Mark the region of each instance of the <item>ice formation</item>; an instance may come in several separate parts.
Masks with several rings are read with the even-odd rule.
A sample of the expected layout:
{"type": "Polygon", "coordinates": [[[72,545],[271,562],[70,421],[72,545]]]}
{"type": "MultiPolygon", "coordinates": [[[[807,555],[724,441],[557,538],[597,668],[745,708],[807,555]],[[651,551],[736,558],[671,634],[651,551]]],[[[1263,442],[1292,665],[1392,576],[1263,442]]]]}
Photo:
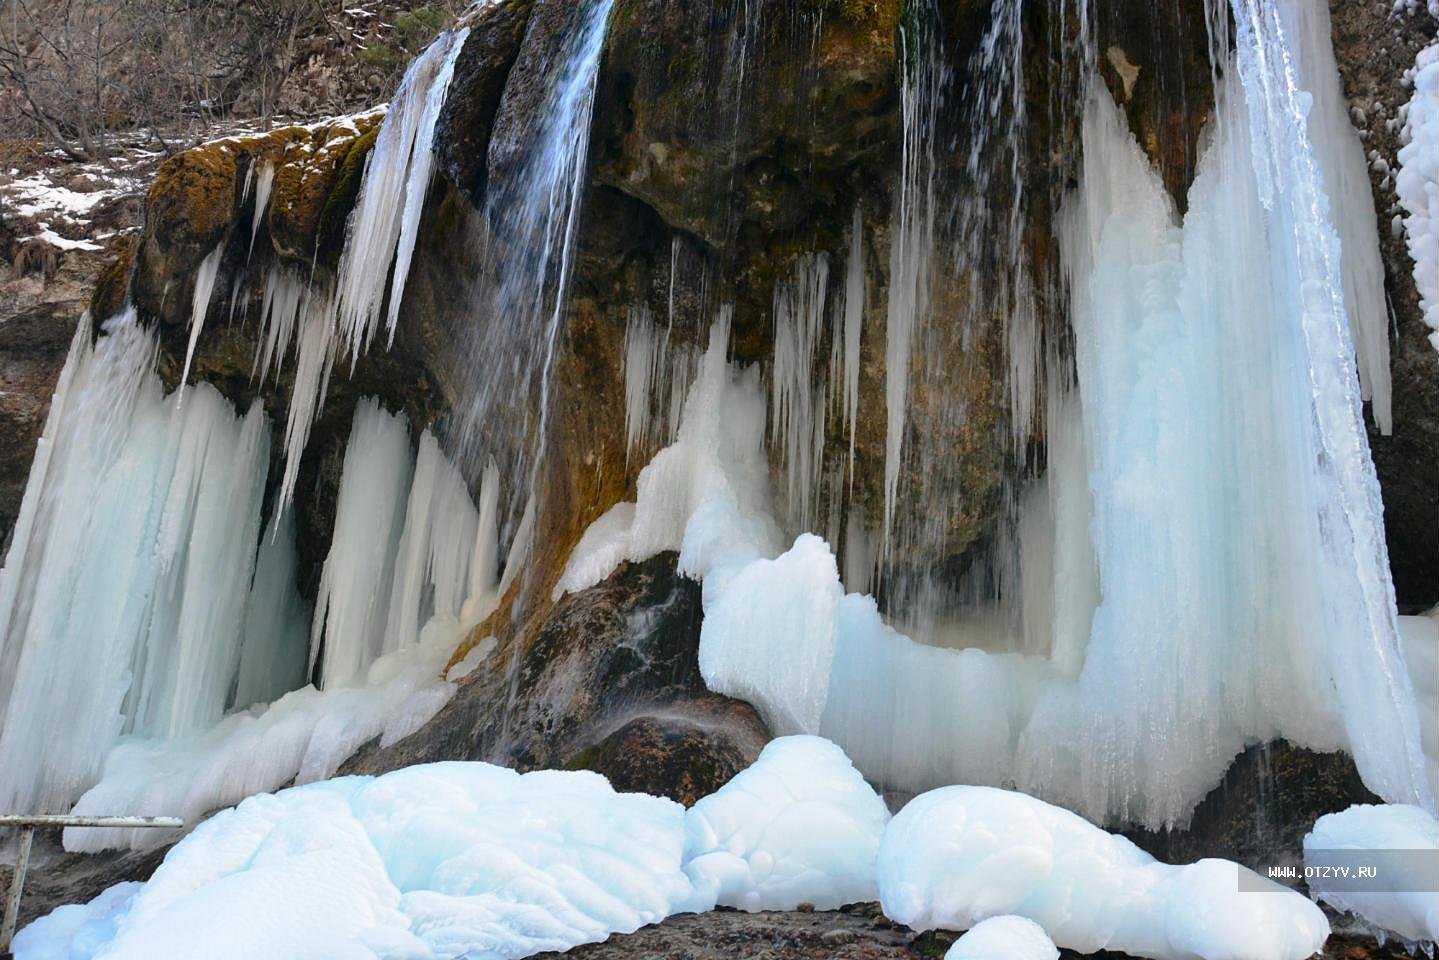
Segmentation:
{"type": "Polygon", "coordinates": [[[1236,26],[1236,59],[1247,108],[1256,193],[1274,231],[1268,273],[1279,299],[1279,317],[1298,321],[1304,349],[1294,353],[1308,363],[1309,457],[1318,459],[1306,486],[1323,533],[1317,545],[1323,576],[1322,604],[1328,621],[1328,655],[1348,745],[1367,784],[1386,800],[1434,807],[1434,798],[1425,779],[1412,691],[1399,649],[1394,596],[1382,526],[1382,507],[1364,425],[1348,321],[1345,314],[1339,240],[1327,214],[1329,206],[1306,117],[1312,101],[1296,75],[1293,43],[1295,4],[1232,0],[1236,26]]]}
{"type": "MultiPolygon", "coordinates": [[[[1096,84],[1084,111],[1084,174],[1059,231],[1073,299],[1078,385],[1047,390],[1054,447],[1047,479],[1025,494],[1020,521],[1020,635],[979,616],[918,643],[885,624],[873,599],[845,593],[828,547],[804,535],[785,553],[764,530],[771,520],[762,477],[737,485],[756,440],[694,448],[693,438],[721,423],[732,437],[756,432],[714,387],[692,389],[678,440],[642,473],[638,504],[619,506],[581,540],[560,589],[593,584],[618,562],[682,546],[681,571],[706,578],[700,665],[710,688],[752,701],[778,733],[824,733],[846,748],[867,776],[910,791],[953,782],[1009,782],[1102,821],[1179,825],[1248,742],[1280,737],[1319,749],[1349,749],[1369,786],[1388,800],[1432,805],[1413,687],[1402,657],[1346,322],[1338,237],[1322,215],[1322,167],[1351,163],[1347,128],[1297,126],[1296,108],[1257,65],[1224,74],[1245,77],[1252,95],[1221,79],[1215,124],[1182,220],[1107,92],[1096,84]],[[724,541],[727,561],[710,572],[692,545],[724,541]],[[747,490],[723,502],[688,495],[701,488],[747,490]],[[1274,686],[1289,691],[1282,703],[1265,692],[1274,686]],[[642,526],[665,536],[638,538],[642,526]],[[1271,145],[1256,155],[1255,135],[1271,145]]],[[[1240,45],[1288,43],[1267,7],[1240,45]]],[[[723,358],[710,357],[703,381],[714,383],[723,358]]],[[[1310,50],[1305,63],[1328,63],[1310,50]]]]}
{"type": "Polygon", "coordinates": [[[988,918],[978,923],[957,940],[945,955],[945,960],[1058,960],[1059,954],[1053,942],[1039,925],[1025,918],[1011,915],[1003,915],[988,918]]]}
{"type": "MultiPolygon", "coordinates": [[[[173,849],[148,884],[117,886],[86,907],[66,907],[32,925],[17,943],[17,960],[178,956],[201,952],[210,957],[301,956],[518,958],[628,932],[677,912],[711,909],[718,901],[752,910],[792,908],[805,901],[826,908],[876,897],[875,861],[889,812],[836,746],[809,736],[773,741],[750,768],[687,812],[673,801],[616,792],[596,773],[544,771],[522,775],[483,763],[445,763],[417,766],[377,777],[346,777],[253,797],[207,820],[173,849]],[[234,935],[216,940],[216,928],[234,935]]],[[[258,758],[291,748],[277,729],[235,745],[258,758]]],[[[356,689],[321,694],[307,688],[286,701],[363,694],[356,689]]],[[[196,744],[195,756],[207,756],[213,744],[196,744]]],[[[249,720],[258,730],[273,711],[249,720]]]]}
{"type": "Polygon", "coordinates": [[[777,739],[768,744],[755,762],[715,793],[697,802],[685,816],[685,870],[707,901],[751,911],[795,909],[800,903],[811,903],[816,909],[835,909],[845,904],[876,899],[875,860],[890,812],[838,747],[818,737],[796,736],[777,739]]]}
{"type": "Polygon", "coordinates": [[[323,569],[315,608],[310,661],[320,663],[321,684],[326,689],[363,683],[368,666],[386,650],[390,592],[395,572],[413,468],[408,427],[403,417],[385,412],[375,400],[366,400],[357,406],[347,444],[330,551],[323,569]]]}
{"type": "Polygon", "coordinates": [[[390,340],[393,336],[433,165],[432,143],[435,127],[453,76],[454,66],[469,34],[468,28],[445,32],[410,64],[388,111],[369,158],[356,205],[349,218],[336,289],[337,324],[353,357],[366,349],[375,334],[392,266],[393,272],[386,326],[390,340]]]}
{"type": "Polygon", "coordinates": [[[935,166],[936,129],[942,61],[924,18],[918,16],[901,32],[904,54],[902,97],[902,138],[900,188],[891,225],[890,276],[886,329],[886,455],[885,459],[884,542],[887,551],[896,505],[904,444],[911,351],[916,327],[928,308],[932,262],[935,255],[937,203],[935,166]]]}
{"type": "MultiPolygon", "coordinates": [[[[117,809],[181,816],[192,822],[209,811],[255,793],[329,777],[363,744],[377,737],[386,746],[414,732],[444,706],[456,688],[440,676],[458,642],[494,608],[499,591],[496,581],[496,471],[487,469],[477,509],[458,474],[428,432],[422,434],[417,455],[412,455],[406,422],[366,399],[357,406],[341,479],[334,538],[324,567],[313,625],[293,589],[293,555],[283,525],[260,544],[260,557],[269,562],[256,573],[247,615],[239,678],[270,696],[237,688],[236,712],[213,726],[195,722],[170,737],[135,737],[120,743],[105,757],[102,777],[77,801],[75,812],[99,814],[117,809]],[[304,686],[306,637],[313,655],[324,650],[319,673],[321,690],[304,686]],[[280,627],[285,634],[253,636],[249,616],[259,616],[258,627],[280,627]]],[[[89,850],[152,844],[164,839],[162,831],[66,830],[66,849],[89,850]]],[[[512,549],[505,576],[512,577],[524,551],[512,549]]]]}
{"type": "Polygon", "coordinates": [[[108,334],[92,344],[89,320],[80,323],[49,412],[0,582],[0,748],[7,760],[0,774],[0,807],[11,810],[60,813],[95,779],[106,752],[120,735],[173,736],[214,724],[226,708],[239,663],[242,615],[253,572],[269,446],[268,425],[258,404],[242,418],[207,384],[166,397],[153,370],[156,343],[129,312],[108,323],[108,334]]]}
{"type": "MultiPolygon", "coordinates": [[[[111,815],[116,810],[134,811],[138,815],[178,815],[191,826],[216,809],[258,793],[280,789],[290,782],[304,784],[331,777],[361,745],[375,739],[386,747],[417,731],[451,699],[455,686],[440,677],[460,638],[442,634],[409,649],[381,658],[369,667],[370,685],[321,691],[310,685],[289,693],[273,703],[230,714],[208,730],[169,739],[129,738],[118,743],[105,758],[102,777],[74,805],[76,815],[111,815]]],[[[71,852],[96,852],[109,849],[144,849],[175,838],[172,830],[67,828],[63,845],[71,852]]]]}
{"type": "Polygon", "coordinates": [[[1312,894],[1337,909],[1354,913],[1381,931],[1387,931],[1413,944],[1439,942],[1439,820],[1423,809],[1405,805],[1355,805],[1341,812],[1322,816],[1304,839],[1305,865],[1316,873],[1308,881],[1312,894]],[[1374,876],[1363,879],[1342,875],[1365,866],[1374,869],[1374,876]]]}
{"type": "Polygon", "coordinates": [[[1362,143],[1351,123],[1333,49],[1329,9],[1323,4],[1291,0],[1278,5],[1295,19],[1289,30],[1294,34],[1298,79],[1312,98],[1307,117],[1307,128],[1321,182],[1329,204],[1329,220],[1339,235],[1344,309],[1349,324],[1364,400],[1372,400],[1374,419],[1384,434],[1392,433],[1389,312],[1384,289],[1384,269],[1380,258],[1378,221],[1362,143]]]}
{"type": "Polygon", "coordinates": [[[1400,626],[1406,663],[1413,679],[1421,729],[1421,740],[1427,764],[1431,789],[1439,797],[1439,606],[1423,615],[1400,617],[1400,626]]]}
{"type": "Polygon", "coordinates": [[[681,571],[702,580],[712,573],[733,572],[754,559],[779,553],[780,533],[769,513],[768,465],[763,448],[765,405],[756,370],[734,371],[726,361],[729,335],[728,311],[720,311],[696,379],[684,403],[684,413],[675,442],[655,456],[638,477],[636,504],[619,503],[588,528],[573,552],[555,588],[555,596],[586,588],[605,578],[623,560],[642,560],[667,550],[678,550],[681,571]]]}
{"type": "MultiPolygon", "coordinates": [[[[346,625],[326,653],[327,686],[366,685],[321,693],[305,687],[312,615],[297,592],[293,518],[283,509],[262,534],[270,427],[259,404],[242,417],[206,383],[166,397],[153,367],[157,343],[129,311],[107,323],[105,334],[92,343],[90,322],[81,322],[56,390],[0,581],[0,747],[9,759],[0,775],[0,805],[15,811],[55,812],[180,814],[191,820],[253,792],[330,776],[359,745],[377,736],[389,743],[412,732],[445,703],[454,687],[438,677],[460,637],[494,607],[496,472],[486,471],[482,514],[431,436],[422,436],[417,469],[405,423],[362,402],[341,485],[341,504],[314,641],[318,650],[324,626],[346,625]],[[374,509],[381,488],[390,489],[391,528],[377,532],[374,509]]],[[[65,840],[73,850],[158,842],[159,832],[71,831],[65,840]]]]}
{"type": "Polygon", "coordinates": [[[1159,862],[1122,837],[1104,832],[1076,815],[1023,794],[987,787],[946,787],[912,799],[892,820],[880,847],[877,876],[885,915],[916,929],[967,929],[989,918],[1013,914],[1037,922],[1057,945],[1083,953],[1110,950],[1163,960],[1300,960],[1318,952],[1329,935],[1329,925],[1319,908],[1298,893],[1281,889],[1231,861],[1208,859],[1180,867],[1159,862]]]}
{"type": "Polygon", "coordinates": [[[443,763],[408,768],[379,777],[348,777],[253,797],[205,822],[174,849],[144,887],[112,890],[89,907],[87,938],[66,944],[78,918],[62,911],[32,925],[17,943],[19,959],[59,955],[75,960],[202,956],[214,958],[298,957],[516,958],[602,939],[612,932],[629,932],[677,911],[704,908],[683,870],[684,809],[672,801],[634,794],[618,794],[596,773],[543,771],[524,775],[480,763],[443,763]]]}
{"type": "Polygon", "coordinates": [[[781,474],[786,478],[785,497],[786,512],[800,529],[811,529],[815,521],[814,507],[819,488],[825,433],[825,387],[815,385],[815,366],[820,357],[820,341],[825,329],[829,267],[828,258],[822,254],[803,256],[796,261],[791,277],[776,284],[773,305],[774,339],[771,371],[770,441],[779,458],[781,474]]]}
{"type": "Polygon", "coordinates": [[[88,903],[62,906],[19,931],[12,941],[12,955],[30,960],[73,960],[77,957],[90,958],[112,940],[115,934],[115,920],[144,884],[137,882],[122,882],[109,887],[88,903]]]}
{"type": "Polygon", "coordinates": [[[1417,57],[1412,77],[1413,94],[1406,108],[1405,144],[1398,153],[1399,168],[1395,180],[1396,193],[1405,213],[1403,222],[1424,321],[1433,331],[1429,341],[1439,350],[1439,42],[1423,49],[1417,57]]]}
{"type": "Polygon", "coordinates": [[[253,164],[247,169],[245,193],[247,198],[253,188],[254,203],[249,244],[247,250],[247,258],[253,254],[254,245],[261,225],[267,215],[277,167],[272,161],[266,160],[259,163],[258,172],[253,164]]]}
{"type": "Polygon", "coordinates": [[[192,307],[189,323],[189,336],[181,380],[181,384],[188,382],[189,373],[197,344],[205,323],[224,251],[223,243],[216,246],[201,262],[195,271],[193,279],[192,307]]]}

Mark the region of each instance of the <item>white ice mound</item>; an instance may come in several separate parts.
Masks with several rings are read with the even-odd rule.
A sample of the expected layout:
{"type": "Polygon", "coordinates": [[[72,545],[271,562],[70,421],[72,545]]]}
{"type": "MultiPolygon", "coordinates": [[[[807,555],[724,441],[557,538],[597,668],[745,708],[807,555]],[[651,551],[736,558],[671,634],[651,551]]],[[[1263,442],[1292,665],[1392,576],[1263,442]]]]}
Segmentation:
{"type": "Polygon", "coordinates": [[[1316,876],[1308,880],[1312,893],[1338,910],[1352,912],[1375,926],[1413,943],[1439,941],[1439,820],[1421,808],[1408,805],[1355,805],[1344,811],[1321,817],[1304,840],[1306,868],[1354,872],[1362,868],[1374,868],[1373,877],[1316,876]]]}
{"type": "Polygon", "coordinates": [[[981,921],[957,940],[945,955],[945,960],[1058,960],[1059,954],[1055,944],[1038,924],[1026,918],[1012,915],[1004,915],[981,921]]]}
{"type": "Polygon", "coordinates": [[[1160,863],[1125,838],[1107,833],[1070,812],[1022,794],[988,787],[957,786],[933,790],[914,799],[892,820],[884,836],[877,864],[881,902],[888,917],[916,929],[967,929],[990,917],[1013,914],[1035,920],[1058,945],[1086,954],[1105,949],[1164,960],[1300,960],[1320,950],[1330,929],[1320,909],[1301,895],[1274,886],[1229,860],[1204,860],[1183,867],[1160,863]]]}
{"type": "Polygon", "coordinates": [[[208,820],[172,850],[154,876],[132,899],[106,893],[77,924],[54,915],[34,925],[17,945],[17,960],[62,956],[74,960],[172,957],[241,958],[269,957],[511,959],[603,939],[613,932],[629,932],[680,910],[702,908],[682,868],[685,811],[673,801],[614,791],[601,775],[543,771],[524,775],[482,763],[442,763],[412,767],[376,778],[348,777],[254,797],[208,820]],[[113,923],[113,938],[93,934],[113,923]],[[82,944],[77,928],[91,934],[82,944]]]}
{"type": "Polygon", "coordinates": [[[685,871],[708,900],[750,911],[793,909],[805,901],[822,910],[876,898],[875,861],[889,813],[884,803],[835,744],[816,736],[789,736],[772,741],[753,764],[712,795],[700,800],[685,816],[685,871]]]}

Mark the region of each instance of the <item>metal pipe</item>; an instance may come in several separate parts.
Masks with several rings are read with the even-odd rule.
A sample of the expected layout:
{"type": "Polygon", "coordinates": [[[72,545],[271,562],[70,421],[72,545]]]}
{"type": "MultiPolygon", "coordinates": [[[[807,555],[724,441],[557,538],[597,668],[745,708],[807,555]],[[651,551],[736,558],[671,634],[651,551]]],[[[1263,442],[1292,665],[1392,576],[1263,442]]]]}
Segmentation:
{"type": "Polygon", "coordinates": [[[78,816],[67,815],[0,815],[0,827],[14,826],[59,827],[87,827],[178,828],[183,826],[183,819],[173,817],[78,816]]]}
{"type": "Polygon", "coordinates": [[[19,846],[9,891],[6,900],[3,923],[0,927],[0,954],[8,953],[17,923],[21,898],[36,827],[112,827],[135,828],[179,828],[184,826],[183,819],[171,817],[76,816],[68,815],[0,815],[0,827],[20,827],[19,846]]]}
{"type": "Polygon", "coordinates": [[[0,952],[9,952],[18,917],[20,902],[34,835],[35,827],[30,825],[23,825],[21,829],[17,856],[9,892],[7,896],[3,925],[0,929],[0,952]]]}

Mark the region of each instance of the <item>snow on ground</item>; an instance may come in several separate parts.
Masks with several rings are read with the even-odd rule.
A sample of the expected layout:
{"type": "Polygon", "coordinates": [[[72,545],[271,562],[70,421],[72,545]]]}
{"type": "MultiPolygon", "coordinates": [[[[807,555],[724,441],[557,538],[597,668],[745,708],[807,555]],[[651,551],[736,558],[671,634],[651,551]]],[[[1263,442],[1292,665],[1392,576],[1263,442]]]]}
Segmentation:
{"type": "Polygon", "coordinates": [[[1357,880],[1316,878],[1308,880],[1312,893],[1338,910],[1354,913],[1379,930],[1394,934],[1412,944],[1439,942],[1439,820],[1421,808],[1405,805],[1360,805],[1321,817],[1304,840],[1306,867],[1330,874],[1326,868],[1351,869],[1372,865],[1378,875],[1372,879],[1357,880]]]}
{"type": "Polygon", "coordinates": [[[1058,960],[1059,954],[1053,942],[1039,925],[1029,919],[1012,915],[1004,915],[987,919],[978,923],[956,941],[945,955],[945,960],[1058,960]]]}
{"type": "Polygon", "coordinates": [[[1107,949],[1162,960],[1299,960],[1320,951],[1330,928],[1320,909],[1301,895],[1270,884],[1233,862],[1209,858],[1183,867],[1161,863],[1123,837],[1107,833],[1073,813],[1019,793],[986,787],[955,786],[936,789],[914,799],[893,819],[883,838],[878,861],[879,894],[887,917],[916,929],[967,929],[991,917],[1012,914],[1036,921],[1058,945],[1085,954],[1107,949]]]}
{"type": "Polygon", "coordinates": [[[792,736],[771,741],[751,767],[739,774],[714,794],[699,801],[686,815],[686,873],[710,901],[750,911],[794,909],[803,901],[823,910],[876,899],[875,862],[883,830],[889,819],[889,810],[837,745],[816,736],[792,736]]]}

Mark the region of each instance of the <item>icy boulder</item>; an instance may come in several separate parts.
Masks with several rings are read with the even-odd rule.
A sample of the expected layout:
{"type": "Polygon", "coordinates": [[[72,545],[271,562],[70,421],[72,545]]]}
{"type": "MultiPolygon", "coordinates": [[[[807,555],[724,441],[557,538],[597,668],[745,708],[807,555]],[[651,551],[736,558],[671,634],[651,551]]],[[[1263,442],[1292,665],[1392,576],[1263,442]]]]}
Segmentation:
{"type": "Polygon", "coordinates": [[[442,763],[412,767],[376,778],[342,778],[252,798],[204,823],[172,850],[150,881],[130,898],[112,890],[86,908],[64,908],[32,926],[17,944],[17,960],[53,957],[118,959],[167,957],[248,958],[260,957],[393,958],[515,958],[603,939],[613,932],[629,932],[681,910],[705,908],[682,869],[684,810],[671,800],[615,792],[600,775],[578,772],[538,772],[524,775],[482,763],[442,763]],[[63,909],[87,911],[62,918],[63,909]]]}
{"type": "Polygon", "coordinates": [[[957,786],[932,790],[911,801],[889,824],[877,859],[881,902],[888,917],[916,929],[967,929],[989,918],[1013,913],[1039,923],[1057,945],[1084,953],[1108,950],[1165,960],[1300,960],[1320,950],[1330,931],[1320,909],[1299,894],[1277,888],[1231,861],[1205,860],[1182,867],[1160,863],[1126,839],[1105,832],[1072,813],[1022,794],[986,787],[957,786]]]}
{"type": "Polygon", "coordinates": [[[1039,925],[1024,917],[1005,915],[985,920],[977,924],[957,940],[945,955],[945,960],[1058,960],[1059,954],[1053,942],[1039,925]]]}
{"type": "Polygon", "coordinates": [[[137,882],[123,882],[111,886],[87,904],[62,906],[32,923],[15,935],[12,945],[14,956],[34,960],[70,960],[74,957],[88,958],[114,937],[116,917],[127,911],[131,899],[144,885],[137,882]]]}
{"type": "Polygon", "coordinates": [[[1311,873],[1324,872],[1308,880],[1312,893],[1338,910],[1352,912],[1376,927],[1414,943],[1439,942],[1439,820],[1421,808],[1405,805],[1355,805],[1342,812],[1322,816],[1304,840],[1305,862],[1311,873]],[[1372,868],[1375,876],[1362,878],[1335,875],[1340,870],[1351,874],[1362,868],[1372,868]]]}
{"type": "Polygon", "coordinates": [[[824,910],[876,898],[875,861],[889,813],[884,803],[835,744],[816,736],[791,736],[772,741],[753,764],[712,795],[701,800],[685,815],[686,873],[709,900],[746,910],[790,910],[804,901],[824,910]]]}

